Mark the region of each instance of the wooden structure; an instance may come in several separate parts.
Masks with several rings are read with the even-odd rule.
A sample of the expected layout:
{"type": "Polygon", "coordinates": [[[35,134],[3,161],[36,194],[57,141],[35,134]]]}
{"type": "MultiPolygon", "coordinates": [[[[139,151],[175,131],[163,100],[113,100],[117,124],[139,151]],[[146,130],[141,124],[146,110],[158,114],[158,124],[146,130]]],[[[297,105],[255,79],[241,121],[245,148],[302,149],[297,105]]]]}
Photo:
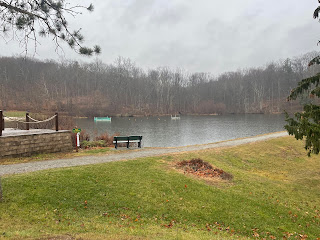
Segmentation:
{"type": "MultiPolygon", "coordinates": [[[[55,115],[53,117],[43,121],[34,120],[36,121],[30,121],[31,119],[28,112],[26,114],[25,122],[19,121],[17,119],[17,122],[21,122],[25,124],[26,124],[26,130],[30,130],[30,124],[35,124],[45,122],[49,120],[55,119],[55,130],[58,131],[59,131],[59,120],[58,113],[55,113],[55,115]]],[[[0,110],[0,136],[2,136],[2,133],[5,129],[5,124],[4,117],[5,117],[2,110],[0,110]]]]}
{"type": "Polygon", "coordinates": [[[115,144],[115,148],[117,149],[118,147],[118,143],[126,143],[127,148],[129,148],[129,143],[138,143],[138,147],[141,148],[142,136],[115,136],[114,139],[113,143],[115,144]]]}
{"type": "Polygon", "coordinates": [[[68,152],[73,150],[70,131],[59,131],[59,122],[58,113],[49,118],[45,120],[37,120],[28,115],[30,113],[26,113],[25,119],[18,118],[6,117],[0,109],[0,158],[7,157],[11,157],[30,156],[34,154],[41,153],[68,152]],[[54,129],[33,129],[31,125],[37,125],[41,123],[51,122],[54,121],[54,129]],[[5,128],[5,118],[9,121],[14,122],[18,122],[23,129],[11,128],[5,128]]]}

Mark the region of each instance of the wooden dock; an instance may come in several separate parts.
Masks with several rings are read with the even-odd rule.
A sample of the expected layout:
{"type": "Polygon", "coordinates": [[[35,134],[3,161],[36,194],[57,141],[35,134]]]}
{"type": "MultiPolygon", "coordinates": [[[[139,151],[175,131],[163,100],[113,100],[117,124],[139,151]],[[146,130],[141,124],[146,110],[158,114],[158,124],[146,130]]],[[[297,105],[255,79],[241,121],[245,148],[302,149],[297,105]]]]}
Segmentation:
{"type": "Polygon", "coordinates": [[[24,130],[9,128],[5,128],[2,132],[2,136],[0,136],[1,137],[21,136],[31,135],[40,134],[44,134],[53,133],[57,132],[55,130],[45,129],[36,129],[24,130]]]}

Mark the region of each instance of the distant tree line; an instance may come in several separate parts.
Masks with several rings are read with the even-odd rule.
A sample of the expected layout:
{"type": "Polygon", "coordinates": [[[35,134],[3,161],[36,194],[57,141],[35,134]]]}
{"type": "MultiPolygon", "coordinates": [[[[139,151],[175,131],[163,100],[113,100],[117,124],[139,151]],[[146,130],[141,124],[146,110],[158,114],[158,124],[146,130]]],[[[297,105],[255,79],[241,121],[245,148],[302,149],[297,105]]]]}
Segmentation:
{"type": "MultiPolygon", "coordinates": [[[[112,64],[105,64],[97,60],[91,63],[79,63],[75,61],[58,63],[53,61],[44,62],[39,60],[8,57],[0,57],[0,109],[9,110],[26,110],[38,112],[50,112],[57,111],[80,116],[129,115],[151,115],[174,114],[179,112],[183,114],[213,114],[236,113],[276,113],[281,112],[285,109],[292,112],[298,110],[298,104],[294,102],[286,102],[287,97],[300,79],[312,75],[315,69],[307,68],[309,61],[320,53],[312,52],[299,57],[270,63],[263,67],[245,69],[214,76],[209,73],[189,73],[180,69],[173,70],[167,67],[161,67],[156,69],[144,70],[138,67],[131,60],[120,57],[112,64]]],[[[309,101],[301,96],[297,102],[309,101]]]]}

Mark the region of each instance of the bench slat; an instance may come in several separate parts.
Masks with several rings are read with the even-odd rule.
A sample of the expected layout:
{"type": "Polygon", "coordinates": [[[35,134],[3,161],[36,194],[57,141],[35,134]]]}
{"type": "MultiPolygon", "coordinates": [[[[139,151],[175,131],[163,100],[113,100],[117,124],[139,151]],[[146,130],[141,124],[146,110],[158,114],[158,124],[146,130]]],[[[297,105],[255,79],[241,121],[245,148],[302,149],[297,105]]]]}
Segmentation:
{"type": "Polygon", "coordinates": [[[133,140],[142,140],[142,136],[115,136],[114,139],[114,141],[125,141],[130,140],[128,141],[133,140]]]}
{"type": "Polygon", "coordinates": [[[128,136],[115,136],[114,139],[115,142],[116,140],[119,141],[128,141],[128,136]]]}
{"type": "Polygon", "coordinates": [[[129,140],[142,140],[142,136],[129,136],[129,140]]]}
{"type": "Polygon", "coordinates": [[[129,148],[129,143],[136,142],[138,143],[138,147],[141,148],[141,146],[142,136],[114,136],[114,138],[113,143],[115,144],[115,148],[117,148],[117,144],[120,143],[127,143],[127,148],[129,148]]]}
{"type": "MultiPolygon", "coordinates": [[[[120,140],[115,141],[114,139],[113,143],[119,142],[117,143],[125,143],[129,141],[127,140],[122,140],[118,141],[120,140]]],[[[130,140],[129,142],[131,143],[132,142],[140,142],[140,140],[130,140]]]]}

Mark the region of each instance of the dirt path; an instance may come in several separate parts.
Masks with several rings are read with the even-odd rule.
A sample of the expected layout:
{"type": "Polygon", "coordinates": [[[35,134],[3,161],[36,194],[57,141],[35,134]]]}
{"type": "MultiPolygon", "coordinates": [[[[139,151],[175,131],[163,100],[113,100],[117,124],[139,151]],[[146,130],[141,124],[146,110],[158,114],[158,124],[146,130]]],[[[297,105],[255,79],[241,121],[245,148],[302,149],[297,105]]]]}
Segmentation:
{"type": "Polygon", "coordinates": [[[154,148],[136,149],[129,152],[109,155],[89,156],[72,158],[68,159],[61,159],[37,162],[26,163],[7,165],[0,165],[0,176],[10,174],[15,174],[38,171],[48,169],[68,167],[79,166],[84,165],[104,163],[108,162],[124,160],[129,160],[146,157],[156,156],[174,153],[178,153],[192,151],[197,151],[205,149],[225,147],[229,147],[271,139],[286,136],[288,136],[287,132],[278,132],[265,135],[261,135],[247,138],[233,140],[215,143],[200,145],[195,145],[183,147],[165,148],[154,148]]]}

